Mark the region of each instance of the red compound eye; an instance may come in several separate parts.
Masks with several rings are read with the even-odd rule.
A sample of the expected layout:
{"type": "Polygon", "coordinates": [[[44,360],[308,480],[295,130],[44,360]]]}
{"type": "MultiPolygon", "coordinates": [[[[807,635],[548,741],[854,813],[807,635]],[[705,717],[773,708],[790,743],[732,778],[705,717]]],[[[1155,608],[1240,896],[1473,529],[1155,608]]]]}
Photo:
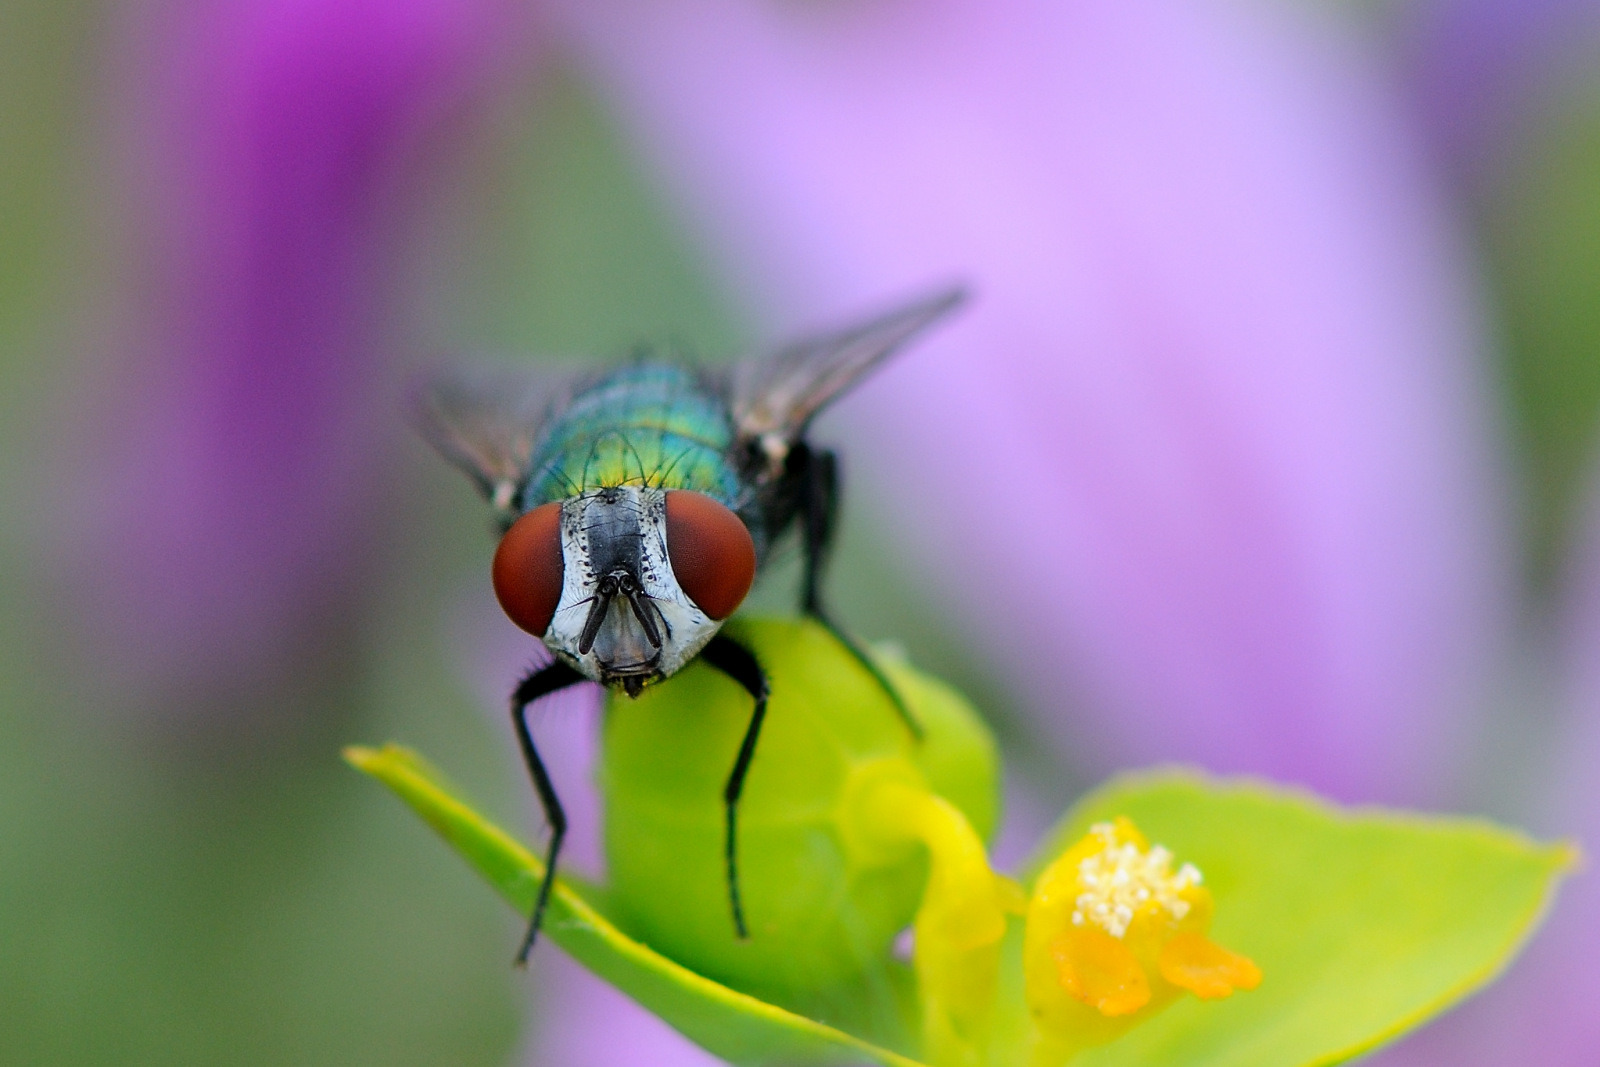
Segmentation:
{"type": "Polygon", "coordinates": [[[559,603],[563,587],[563,559],[561,539],[561,503],[551,502],[537,507],[521,516],[504,535],[494,557],[492,575],[495,593],[506,614],[521,628],[537,636],[543,636],[559,603]]]}
{"type": "Polygon", "coordinates": [[[674,490],[665,494],[667,550],[673,573],[684,593],[709,617],[718,621],[731,615],[748,593],[755,574],[756,558],[753,541],[745,525],[731,510],[705,494],[687,490],[674,490]]]}

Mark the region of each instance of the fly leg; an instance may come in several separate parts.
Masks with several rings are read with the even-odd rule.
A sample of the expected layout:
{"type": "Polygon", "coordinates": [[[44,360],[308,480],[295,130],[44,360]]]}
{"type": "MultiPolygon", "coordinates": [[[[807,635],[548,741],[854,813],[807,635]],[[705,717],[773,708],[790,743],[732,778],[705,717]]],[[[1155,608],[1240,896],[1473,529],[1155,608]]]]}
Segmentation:
{"type": "Polygon", "coordinates": [[[869,673],[890,698],[897,713],[914,739],[920,741],[923,736],[922,726],[887,677],[858,644],[834,622],[822,604],[819,589],[822,569],[832,545],[838,509],[839,483],[837,455],[829,450],[814,450],[802,442],[796,445],[790,455],[790,463],[798,478],[799,508],[804,554],[802,610],[822,624],[869,673]]]}
{"type": "Polygon", "coordinates": [[[525,966],[538,935],[555,876],[557,859],[567,828],[566,818],[551,781],[536,748],[527,719],[528,708],[540,698],[586,679],[560,659],[532,672],[518,684],[511,698],[512,717],[523,754],[551,832],[545,860],[545,872],[538,891],[527,932],[516,957],[517,966],[525,966]]]}
{"type": "Polygon", "coordinates": [[[703,659],[735,681],[750,694],[754,702],[753,712],[724,791],[726,815],[724,845],[727,882],[736,936],[742,940],[748,937],[739,888],[737,857],[737,807],[765,717],[769,690],[767,676],[751,652],[730,638],[719,634],[710,641],[701,653],[703,659]]]}

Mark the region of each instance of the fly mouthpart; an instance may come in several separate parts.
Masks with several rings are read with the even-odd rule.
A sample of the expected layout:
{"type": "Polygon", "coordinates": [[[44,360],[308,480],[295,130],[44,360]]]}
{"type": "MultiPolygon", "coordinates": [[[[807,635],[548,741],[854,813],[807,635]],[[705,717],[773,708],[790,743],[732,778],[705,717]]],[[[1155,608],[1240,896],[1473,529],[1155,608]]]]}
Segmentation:
{"type": "Polygon", "coordinates": [[[625,570],[618,570],[604,576],[597,585],[578,643],[579,655],[587,655],[593,647],[613,602],[619,596],[625,598],[652,648],[659,651],[663,644],[660,630],[653,613],[653,606],[647,606],[645,602],[649,598],[633,575],[625,570]]]}
{"type": "Polygon", "coordinates": [[[633,613],[641,625],[652,647],[658,650],[662,647],[662,641],[659,629],[651,615],[650,611],[641,599],[642,593],[636,589],[629,589],[627,596],[633,613]]]}
{"type": "Polygon", "coordinates": [[[577,647],[580,655],[587,655],[593,646],[609,609],[614,593],[606,587],[609,578],[602,581],[600,588],[591,603],[584,627],[580,635],[577,647]]]}

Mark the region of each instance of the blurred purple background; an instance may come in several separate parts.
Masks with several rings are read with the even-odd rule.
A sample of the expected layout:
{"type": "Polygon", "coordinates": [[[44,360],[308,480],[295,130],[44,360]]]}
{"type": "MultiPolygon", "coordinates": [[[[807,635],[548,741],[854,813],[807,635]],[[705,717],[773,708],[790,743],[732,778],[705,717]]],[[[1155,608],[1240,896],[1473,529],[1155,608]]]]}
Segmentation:
{"type": "MultiPolygon", "coordinates": [[[[531,984],[505,966],[512,926],[444,856],[418,856],[409,825],[332,762],[339,742],[404,737],[533,827],[499,695],[532,653],[487,596],[488,520],[466,485],[405,433],[397,399],[408,369],[445,351],[614,356],[641,337],[681,340],[716,358],[877,307],[952,276],[975,287],[971,311],[867,384],[819,427],[846,457],[846,527],[833,582],[839,615],[973,692],[1012,751],[1010,852],[1077,792],[1114,769],[1173,759],[1304,784],[1339,798],[1474,812],[1600,842],[1600,503],[1594,461],[1600,356],[1600,5],[1571,0],[1391,0],[1370,5],[932,0],[545,0],[186,0],[127,9],[27,0],[2,31],[0,366],[9,377],[0,477],[16,502],[0,560],[16,593],[0,611],[0,957],[0,1062],[701,1063],[705,1058],[553,953],[531,984]]],[[[1587,1064],[1600,1040],[1595,877],[1577,878],[1538,941],[1499,987],[1376,1059],[1389,1064],[1587,1064]]],[[[592,717],[587,697],[543,713],[569,794],[582,792],[592,717]]]]}

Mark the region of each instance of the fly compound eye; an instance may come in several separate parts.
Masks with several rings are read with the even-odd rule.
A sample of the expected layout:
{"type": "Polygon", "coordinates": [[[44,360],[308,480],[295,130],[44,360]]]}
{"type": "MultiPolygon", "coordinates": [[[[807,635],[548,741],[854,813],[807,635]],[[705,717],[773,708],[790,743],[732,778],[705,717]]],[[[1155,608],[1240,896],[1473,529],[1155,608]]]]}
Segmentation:
{"type": "Polygon", "coordinates": [[[563,591],[563,559],[561,537],[561,503],[551,502],[537,507],[518,518],[502,538],[493,560],[492,579],[497,599],[510,619],[527,632],[542,637],[548,628],[563,591]]]}
{"type": "Polygon", "coordinates": [[[665,501],[667,552],[672,571],[682,591],[712,620],[721,620],[731,615],[748,593],[755,574],[756,558],[753,540],[743,522],[728,508],[705,494],[688,490],[668,491],[665,501]]]}

